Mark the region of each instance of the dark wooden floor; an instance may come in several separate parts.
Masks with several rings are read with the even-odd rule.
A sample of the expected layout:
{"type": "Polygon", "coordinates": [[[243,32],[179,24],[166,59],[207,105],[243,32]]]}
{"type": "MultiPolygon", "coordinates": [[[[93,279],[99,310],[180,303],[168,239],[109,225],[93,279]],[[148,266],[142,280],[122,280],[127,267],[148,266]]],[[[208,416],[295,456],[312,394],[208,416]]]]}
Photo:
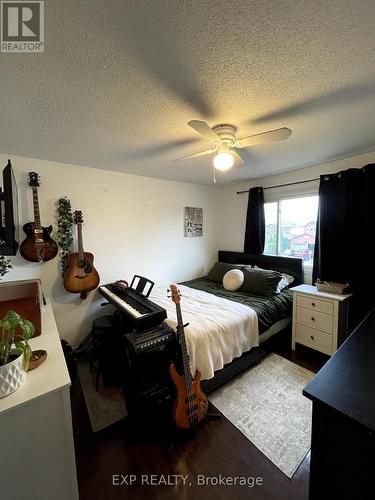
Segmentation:
{"type": "MultiPolygon", "coordinates": [[[[161,436],[147,436],[135,431],[124,420],[95,434],[92,433],[78,377],[72,387],[72,408],[80,499],[85,500],[123,499],[127,498],[142,499],[146,498],[155,499],[163,498],[168,499],[235,499],[250,498],[254,499],[301,500],[307,499],[309,471],[309,455],[305,458],[291,481],[275,466],[237,429],[224,416],[219,420],[203,424],[192,436],[177,444],[168,456],[169,440],[161,436]],[[251,488],[247,486],[204,486],[197,484],[198,475],[220,476],[239,476],[262,478],[262,485],[251,488]],[[185,487],[179,479],[176,485],[141,486],[142,474],[169,475],[188,475],[185,487]],[[125,480],[121,476],[133,474],[137,478],[133,485],[112,485],[113,477],[116,473],[120,482],[125,480]]],[[[272,344],[272,351],[316,373],[328,358],[323,355],[300,346],[295,352],[291,351],[289,338],[283,336],[272,344]]]]}

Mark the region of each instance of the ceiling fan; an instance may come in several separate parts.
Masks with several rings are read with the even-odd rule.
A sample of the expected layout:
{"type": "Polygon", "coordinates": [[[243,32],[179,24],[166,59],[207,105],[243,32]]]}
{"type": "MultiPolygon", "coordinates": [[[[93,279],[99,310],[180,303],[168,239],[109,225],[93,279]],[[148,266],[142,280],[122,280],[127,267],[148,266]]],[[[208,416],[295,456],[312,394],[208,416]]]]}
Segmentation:
{"type": "Polygon", "coordinates": [[[242,164],[246,162],[246,158],[241,156],[241,149],[259,144],[263,144],[275,141],[287,139],[292,133],[290,129],[285,127],[249,136],[239,139],[236,138],[237,127],[229,124],[221,124],[211,128],[206,122],[198,120],[192,120],[187,124],[203,137],[212,143],[211,148],[207,150],[186,156],[176,160],[178,162],[193,158],[211,154],[214,155],[213,162],[215,168],[222,171],[226,171],[232,167],[236,157],[242,164]]]}

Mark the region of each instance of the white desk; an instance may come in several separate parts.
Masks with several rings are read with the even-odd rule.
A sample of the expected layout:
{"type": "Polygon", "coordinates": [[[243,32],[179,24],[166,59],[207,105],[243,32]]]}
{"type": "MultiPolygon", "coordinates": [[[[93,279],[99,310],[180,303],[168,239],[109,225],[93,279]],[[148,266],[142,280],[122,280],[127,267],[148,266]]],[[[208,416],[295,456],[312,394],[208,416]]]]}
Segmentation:
{"type": "Polygon", "coordinates": [[[42,334],[29,342],[33,350],[44,349],[48,352],[47,360],[36,369],[27,373],[26,382],[14,393],[0,400],[0,497],[9,500],[75,500],[79,498],[78,491],[70,403],[69,387],[71,383],[63,353],[51,305],[47,300],[47,305],[42,307],[42,334]]]}

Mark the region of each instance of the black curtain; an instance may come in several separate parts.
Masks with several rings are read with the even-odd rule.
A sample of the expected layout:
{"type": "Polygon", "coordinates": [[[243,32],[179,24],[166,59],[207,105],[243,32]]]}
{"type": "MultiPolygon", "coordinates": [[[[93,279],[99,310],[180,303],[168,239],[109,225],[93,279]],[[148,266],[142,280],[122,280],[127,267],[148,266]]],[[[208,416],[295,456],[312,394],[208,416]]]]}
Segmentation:
{"type": "Polygon", "coordinates": [[[263,187],[256,187],[249,190],[249,197],[248,202],[245,235],[244,252],[254,254],[262,254],[264,250],[265,238],[265,223],[263,187]]]}
{"type": "Polygon", "coordinates": [[[375,304],[375,267],[374,263],[375,249],[372,242],[372,238],[375,234],[375,164],[370,164],[360,169],[351,169],[334,174],[321,176],[319,192],[319,206],[314,257],[313,282],[318,279],[343,283],[349,282],[353,293],[351,310],[353,322],[360,320],[375,304]]]}

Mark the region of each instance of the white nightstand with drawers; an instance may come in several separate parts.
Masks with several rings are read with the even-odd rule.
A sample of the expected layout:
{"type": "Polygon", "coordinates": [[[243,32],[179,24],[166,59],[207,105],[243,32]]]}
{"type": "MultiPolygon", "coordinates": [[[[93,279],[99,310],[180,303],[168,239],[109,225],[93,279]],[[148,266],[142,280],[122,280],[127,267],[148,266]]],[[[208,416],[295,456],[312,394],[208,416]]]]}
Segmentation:
{"type": "Polygon", "coordinates": [[[323,292],[319,292],[315,286],[307,285],[300,285],[290,289],[293,291],[293,317],[292,340],[292,349],[295,350],[295,344],[299,343],[329,355],[332,355],[346,339],[348,335],[348,305],[351,294],[340,295],[323,292]]]}

